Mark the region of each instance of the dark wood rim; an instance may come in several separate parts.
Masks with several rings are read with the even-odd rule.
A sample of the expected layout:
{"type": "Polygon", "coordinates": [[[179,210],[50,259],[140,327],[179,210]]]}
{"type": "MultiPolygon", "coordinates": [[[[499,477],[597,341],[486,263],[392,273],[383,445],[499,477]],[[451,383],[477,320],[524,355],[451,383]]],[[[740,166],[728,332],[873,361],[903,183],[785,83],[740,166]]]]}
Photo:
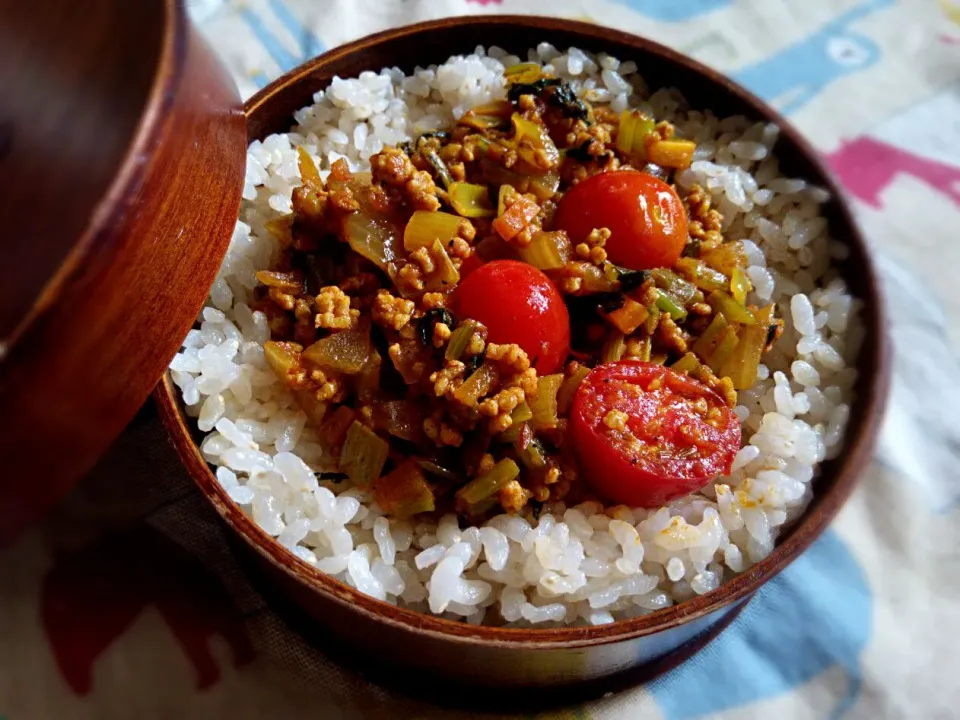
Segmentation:
{"type": "Polygon", "coordinates": [[[89,223],[53,275],[39,291],[32,306],[5,341],[7,352],[11,349],[31,325],[39,320],[43,314],[58,298],[62,289],[98,249],[98,245],[113,236],[107,231],[116,226],[129,209],[124,200],[135,196],[142,188],[149,166],[149,158],[163,134],[169,111],[176,97],[173,91],[182,75],[186,53],[187,21],[186,12],[181,0],[164,0],[164,28],[156,73],[146,98],[143,115],[116,175],[92,213],[89,223]]]}
{"type": "Polygon", "coordinates": [[[870,251],[855,223],[843,191],[814,148],[781,115],[732,80],[690,58],[644,38],[582,22],[532,16],[487,15],[436,20],[384,31],[335,48],[274,81],[245,104],[249,124],[285,88],[321,72],[323,65],[350,55],[361,53],[380,42],[428,32],[441,32],[457,25],[515,25],[528,29],[533,43],[544,29],[578,34],[595,45],[611,40],[685,67],[708,79],[751,109],[753,116],[777,123],[783,136],[798,149],[819,176],[817,181],[831,193],[846,240],[859,256],[857,271],[863,276],[866,332],[873,342],[867,343],[859,364],[874,370],[857,384],[860,395],[853,405],[844,454],[828,468],[835,478],[831,488],[817,495],[802,519],[788,531],[768,557],[710,593],[641,617],[604,626],[546,629],[476,627],[396,607],[369,597],[296,558],[265,533],[226,496],[202,456],[168,373],[154,391],[161,417],[189,473],[225,521],[268,561],[315,591],[376,621],[404,627],[412,632],[440,636],[454,642],[546,647],[582,647],[610,643],[657,633],[696,619],[750,595],[779,573],[819,537],[853,491],[859,474],[868,465],[886,404],[890,378],[890,346],[886,328],[886,313],[870,251]]]}

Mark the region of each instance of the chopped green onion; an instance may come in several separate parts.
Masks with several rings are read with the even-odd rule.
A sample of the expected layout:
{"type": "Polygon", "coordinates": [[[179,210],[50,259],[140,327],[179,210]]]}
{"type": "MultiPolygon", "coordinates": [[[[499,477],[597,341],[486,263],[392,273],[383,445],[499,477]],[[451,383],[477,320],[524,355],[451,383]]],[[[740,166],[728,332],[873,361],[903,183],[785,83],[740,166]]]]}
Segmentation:
{"type": "Polygon", "coordinates": [[[639,348],[640,352],[635,358],[644,362],[649,362],[651,358],[652,346],[652,342],[650,337],[644,337],[639,343],[639,348]]]}
{"type": "Polygon", "coordinates": [[[725,243],[705,253],[700,259],[708,266],[722,273],[728,277],[732,276],[735,267],[745,267],[747,263],[746,253],[741,242],[736,241],[725,243]]]}
{"type": "Polygon", "coordinates": [[[514,448],[519,458],[526,468],[530,470],[535,470],[540,469],[546,466],[546,454],[543,447],[537,439],[531,435],[526,441],[522,438],[517,440],[514,444],[514,448]]]}
{"type": "Polygon", "coordinates": [[[651,271],[651,275],[659,288],[666,290],[679,304],[684,305],[689,302],[694,296],[696,292],[695,285],[685,280],[675,273],[667,269],[659,268],[651,271]]]}
{"type": "Polygon", "coordinates": [[[628,297],[624,297],[623,305],[619,308],[610,312],[606,315],[606,319],[623,334],[631,334],[644,323],[649,315],[648,309],[643,305],[628,297]]]}
{"type": "Polygon", "coordinates": [[[526,401],[523,401],[512,411],[511,418],[514,423],[522,423],[530,420],[533,416],[533,412],[529,405],[526,401]]]}
{"type": "Polygon", "coordinates": [[[459,386],[453,394],[459,403],[467,407],[472,407],[476,406],[478,399],[486,394],[491,390],[498,379],[498,373],[491,365],[484,363],[459,386]]]}
{"type": "Polygon", "coordinates": [[[647,159],[654,164],[667,168],[682,169],[688,168],[691,164],[696,147],[695,143],[688,140],[675,139],[673,140],[660,140],[651,143],[647,151],[647,159]]]}
{"type": "Polygon", "coordinates": [[[501,460],[487,472],[468,483],[457,491],[456,496],[458,502],[468,507],[474,506],[497,493],[519,475],[520,469],[513,460],[506,458],[501,460]]]}
{"type": "Polygon", "coordinates": [[[706,361],[710,356],[719,341],[721,332],[729,325],[723,315],[716,314],[708,327],[694,343],[692,349],[701,359],[706,361]]]}
{"type": "Polygon", "coordinates": [[[556,167],[559,162],[559,153],[553,141],[544,126],[528,119],[518,113],[514,113],[511,118],[515,131],[515,142],[518,156],[535,171],[545,171],[556,167]]]}
{"type": "Polygon", "coordinates": [[[752,286],[742,267],[736,266],[733,271],[730,282],[730,286],[731,294],[736,301],[741,305],[746,305],[747,294],[752,290],[752,286]]]}
{"type": "Polygon", "coordinates": [[[662,311],[667,313],[676,321],[684,319],[687,314],[686,310],[672,297],[661,290],[656,300],[656,306],[662,311]]]}
{"type": "Polygon", "coordinates": [[[700,363],[695,354],[691,352],[688,352],[671,366],[671,368],[677,371],[689,374],[693,374],[699,371],[701,367],[700,363]]]}
{"type": "Polygon", "coordinates": [[[449,188],[453,181],[453,179],[443,160],[439,157],[435,151],[431,150],[425,154],[426,159],[436,173],[444,188],[449,188]]]}
{"type": "Polygon", "coordinates": [[[477,323],[469,319],[461,322],[459,326],[454,330],[449,339],[445,353],[445,358],[449,360],[460,360],[463,356],[471,341],[477,327],[477,323]]]}
{"type": "Polygon", "coordinates": [[[725,364],[734,352],[738,342],[737,328],[732,325],[728,325],[721,333],[717,344],[710,356],[707,362],[711,368],[715,373],[720,374],[725,364]]]}
{"type": "Polygon", "coordinates": [[[538,377],[538,384],[536,397],[527,400],[534,415],[530,422],[532,428],[536,430],[552,428],[556,427],[558,422],[557,405],[557,394],[563,379],[562,373],[538,377]]]}
{"type": "Polygon", "coordinates": [[[506,442],[514,442],[520,437],[526,423],[532,418],[533,414],[527,402],[523,401],[511,413],[511,426],[500,434],[500,438],[506,442]]]}
{"type": "Polygon", "coordinates": [[[361,321],[353,328],[332,334],[314,343],[304,350],[301,357],[305,360],[330,370],[352,375],[358,374],[367,362],[373,350],[370,338],[370,323],[361,321]]]}
{"type": "Polygon", "coordinates": [[[623,356],[625,345],[625,338],[624,333],[614,330],[608,337],[603,346],[600,357],[600,363],[607,363],[619,361],[623,356]]]}
{"type": "Polygon", "coordinates": [[[559,415],[566,415],[569,411],[571,405],[576,392],[583,380],[590,371],[590,368],[584,365],[579,365],[575,371],[569,376],[564,379],[557,393],[557,407],[559,415]]]}
{"type": "Polygon", "coordinates": [[[646,309],[650,314],[643,323],[643,328],[647,335],[652,335],[660,323],[660,317],[661,313],[655,302],[646,309]]]}
{"type": "Polygon", "coordinates": [[[756,380],[757,373],[761,358],[767,344],[767,338],[769,325],[774,319],[774,312],[775,306],[771,304],[755,313],[757,324],[744,326],[740,331],[740,337],[737,346],[732,354],[721,369],[721,374],[730,378],[735,389],[742,390],[752,387],[756,380]]]}
{"type": "Polygon", "coordinates": [[[503,74],[505,78],[509,83],[522,84],[530,84],[535,82],[541,78],[543,74],[542,67],[537,63],[528,62],[513,65],[505,69],[503,74]]]}
{"type": "Polygon", "coordinates": [[[653,118],[637,110],[625,110],[621,113],[616,142],[616,147],[622,153],[630,156],[637,161],[646,160],[645,137],[655,130],[656,122],[653,118]]]}
{"type": "Polygon", "coordinates": [[[469,218],[494,217],[495,211],[489,199],[487,187],[483,185],[472,184],[461,182],[454,182],[449,188],[449,198],[451,206],[460,216],[469,218]]]}
{"type": "Polygon", "coordinates": [[[462,479],[457,474],[443,467],[428,459],[419,459],[415,461],[419,467],[427,473],[431,475],[452,482],[462,479]]]}
{"type": "Polygon", "coordinates": [[[570,254],[570,244],[564,232],[545,232],[541,231],[534,234],[531,242],[527,245],[518,249],[520,259],[540,270],[549,270],[563,267],[570,254]]]}
{"type": "Polygon", "coordinates": [[[354,421],[348,430],[341,451],[339,464],[341,472],[345,474],[356,484],[362,487],[368,487],[380,474],[386,461],[389,450],[389,443],[360,422],[354,421]]]}
{"type": "Polygon", "coordinates": [[[727,289],[729,282],[727,277],[722,273],[709,267],[702,262],[693,258],[680,258],[675,266],[694,283],[700,289],[707,292],[727,289]]]}
{"type": "Polygon", "coordinates": [[[756,320],[750,310],[737,302],[733,297],[722,291],[714,291],[707,297],[707,301],[716,313],[722,314],[728,322],[745,324],[746,325],[755,324],[756,320]]]}
{"type": "Polygon", "coordinates": [[[378,505],[386,512],[398,518],[407,518],[419,513],[428,512],[435,510],[435,501],[434,494],[419,467],[412,460],[404,463],[387,475],[376,479],[373,484],[374,497],[378,505]]]}

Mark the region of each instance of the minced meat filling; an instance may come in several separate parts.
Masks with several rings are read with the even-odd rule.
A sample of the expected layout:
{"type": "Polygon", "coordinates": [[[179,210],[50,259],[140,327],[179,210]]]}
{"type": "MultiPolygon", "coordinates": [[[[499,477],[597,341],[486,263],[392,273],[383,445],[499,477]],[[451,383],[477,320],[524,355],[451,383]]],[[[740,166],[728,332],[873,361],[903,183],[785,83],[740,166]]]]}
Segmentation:
{"type": "MultiPolygon", "coordinates": [[[[722,236],[720,215],[699,185],[681,195],[688,220],[688,243],[676,267],[631,272],[610,262],[606,245],[612,231],[599,225],[585,237],[570,238],[552,225],[557,205],[570,188],[595,174],[636,166],[668,180],[685,159],[673,160],[675,130],[670,124],[590,106],[556,78],[544,77],[521,88],[510,86],[509,98],[469,111],[451,133],[435,133],[399,147],[387,147],[371,158],[371,173],[353,173],[339,160],[324,180],[306,151],[300,151],[301,186],[293,192],[293,214],[270,225],[283,251],[274,270],[260,273],[256,309],[266,313],[272,338],[264,350],[271,367],[294,392],[309,394],[326,409],[316,428],[330,455],[357,484],[378,486],[395,467],[415,461],[426,483],[412,483],[424,497],[405,498],[401,506],[424,512],[454,509],[472,518],[499,511],[521,512],[532,502],[585,499],[591,493],[580,481],[566,432],[571,397],[588,369],[602,362],[631,358],[671,365],[706,384],[731,405],[736,402],[736,385],[728,374],[738,342],[729,303],[749,289],[742,250],[722,236]],[[520,259],[544,271],[566,300],[572,331],[570,353],[560,374],[541,377],[520,345],[488,341],[488,329],[473,318],[454,316],[450,297],[470,267],[501,258],[520,259]],[[377,468],[355,461],[357,456],[384,458],[377,468]],[[656,152],[673,165],[650,165],[649,158],[656,152]]],[[[770,326],[764,337],[780,332],[772,309],[744,308],[740,311],[770,326]]],[[[624,431],[627,417],[613,410],[602,421],[613,431],[624,431]]]]}

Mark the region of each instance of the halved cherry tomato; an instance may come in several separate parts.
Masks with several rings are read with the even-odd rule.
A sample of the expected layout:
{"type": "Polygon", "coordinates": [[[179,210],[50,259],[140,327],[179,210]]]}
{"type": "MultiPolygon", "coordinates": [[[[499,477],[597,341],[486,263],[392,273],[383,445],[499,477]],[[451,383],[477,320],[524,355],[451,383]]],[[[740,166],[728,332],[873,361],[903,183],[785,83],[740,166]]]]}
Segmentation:
{"type": "Polygon", "coordinates": [[[740,445],[741,433],[739,419],[717,394],[701,383],[685,375],[656,364],[634,361],[622,361],[597,366],[584,379],[576,393],[570,417],[570,427],[576,455],[585,478],[600,493],[615,502],[637,507],[655,507],[695,491],[717,476],[728,473],[740,445]]]}
{"type": "Polygon", "coordinates": [[[640,270],[673,266],[680,256],[688,237],[687,216],[682,202],[674,189],[654,176],[639,171],[623,170],[597,174],[578,183],[561,198],[554,220],[554,228],[565,230],[574,243],[582,242],[593,229],[607,227],[612,233],[605,246],[610,261],[626,268],[640,270]]]}
{"type": "Polygon", "coordinates": [[[476,320],[488,328],[488,341],[500,344],[515,343],[525,351],[539,374],[553,373],[562,366],[569,352],[570,338],[570,325],[568,311],[559,292],[546,275],[529,264],[513,260],[494,260],[477,267],[458,285],[453,295],[453,310],[458,317],[476,320]]]}

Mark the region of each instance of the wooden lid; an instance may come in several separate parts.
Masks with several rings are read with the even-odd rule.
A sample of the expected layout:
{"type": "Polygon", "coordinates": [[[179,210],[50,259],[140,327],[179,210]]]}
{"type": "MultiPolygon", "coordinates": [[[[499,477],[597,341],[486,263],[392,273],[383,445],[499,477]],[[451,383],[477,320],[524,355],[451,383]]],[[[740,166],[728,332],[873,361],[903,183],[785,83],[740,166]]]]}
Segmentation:
{"type": "Polygon", "coordinates": [[[227,248],[238,211],[244,174],[246,132],[241,103],[233,82],[189,24],[179,0],[88,0],[82,3],[4,2],[0,52],[0,169],[4,256],[0,266],[0,455],[7,465],[0,475],[0,545],[13,537],[87,471],[142,405],[196,317],[227,248]]]}

